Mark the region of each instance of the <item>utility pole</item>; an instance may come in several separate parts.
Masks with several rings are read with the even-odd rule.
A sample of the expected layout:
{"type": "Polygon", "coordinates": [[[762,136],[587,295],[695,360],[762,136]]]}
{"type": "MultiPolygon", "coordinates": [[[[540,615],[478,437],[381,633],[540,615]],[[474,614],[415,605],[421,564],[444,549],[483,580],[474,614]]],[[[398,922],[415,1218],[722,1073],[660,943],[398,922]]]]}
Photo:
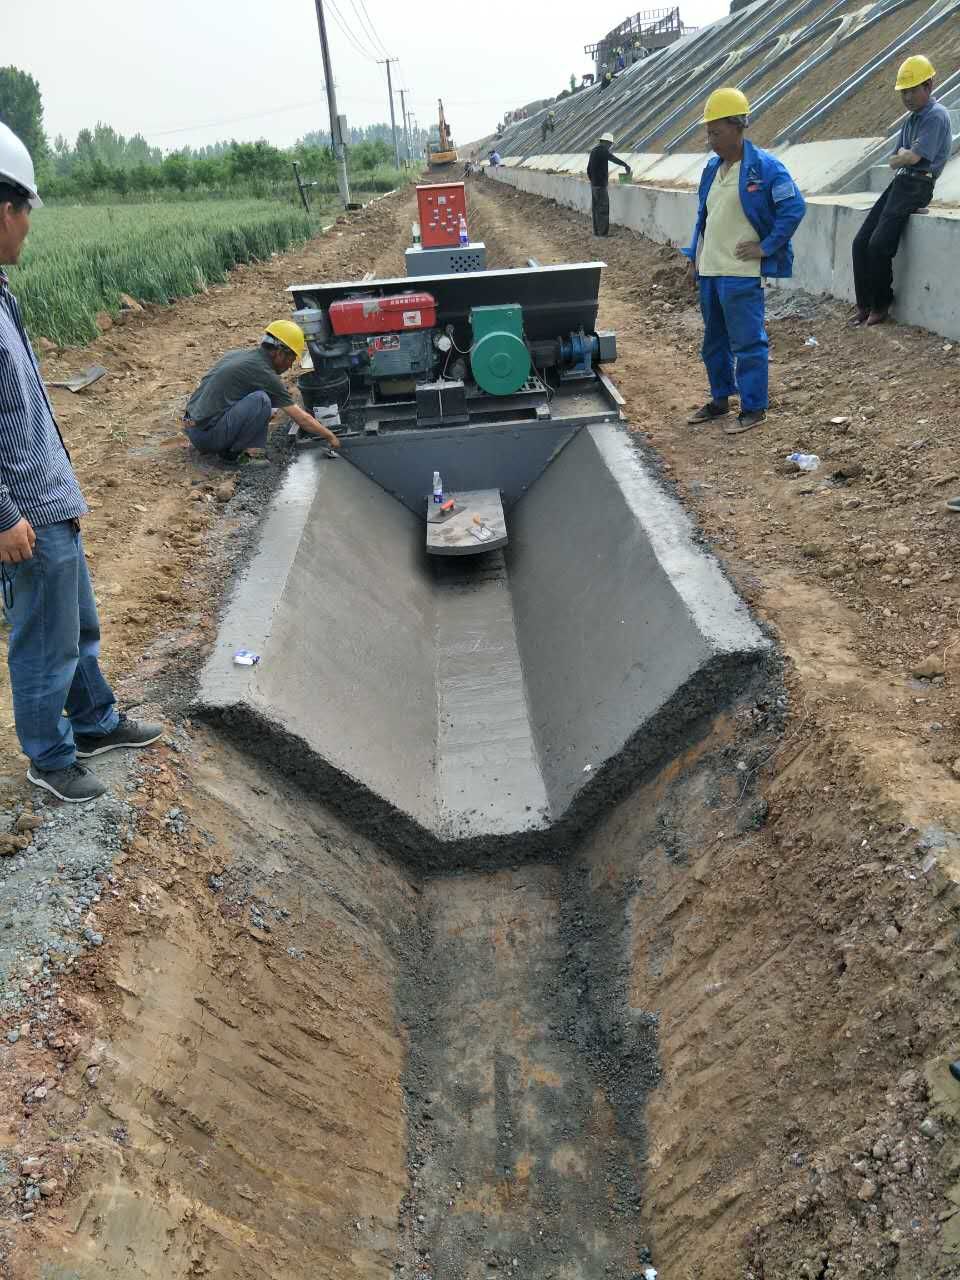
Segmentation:
{"type": "Polygon", "coordinates": [[[408,122],[408,116],[405,104],[405,89],[400,90],[404,138],[406,162],[409,167],[412,160],[408,122]]]}
{"type": "Polygon", "coordinates": [[[348,208],[350,204],[350,194],[345,153],[339,126],[334,81],[323,4],[323,0],[315,0],[316,11],[321,45],[329,113],[331,138],[334,154],[340,195],[344,208],[348,208]]]}
{"type": "Polygon", "coordinates": [[[392,86],[391,63],[400,61],[398,58],[387,58],[379,60],[380,64],[386,66],[387,74],[391,124],[394,144],[396,167],[400,168],[400,160],[399,141],[395,118],[395,107],[392,86]]]}

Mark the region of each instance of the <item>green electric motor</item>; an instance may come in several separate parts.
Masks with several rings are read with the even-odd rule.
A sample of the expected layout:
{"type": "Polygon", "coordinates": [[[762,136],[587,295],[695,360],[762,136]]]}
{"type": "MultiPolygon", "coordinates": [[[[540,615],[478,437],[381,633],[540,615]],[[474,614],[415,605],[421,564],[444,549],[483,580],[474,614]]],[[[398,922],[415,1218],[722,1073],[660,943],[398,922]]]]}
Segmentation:
{"type": "Polygon", "coordinates": [[[523,314],[521,305],[512,304],[501,306],[488,306],[472,308],[470,313],[473,341],[470,355],[473,377],[479,387],[490,395],[504,396],[516,393],[528,379],[531,367],[530,355],[523,339],[523,314]]]}

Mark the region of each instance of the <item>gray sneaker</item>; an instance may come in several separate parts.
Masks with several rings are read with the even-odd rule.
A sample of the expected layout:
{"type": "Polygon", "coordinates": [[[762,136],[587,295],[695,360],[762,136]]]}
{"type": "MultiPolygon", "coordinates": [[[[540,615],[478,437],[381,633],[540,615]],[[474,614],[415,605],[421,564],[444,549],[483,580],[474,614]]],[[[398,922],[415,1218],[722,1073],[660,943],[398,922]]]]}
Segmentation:
{"type": "Polygon", "coordinates": [[[96,799],[104,794],[107,788],[97,776],[82,765],[75,763],[63,769],[55,770],[43,770],[31,762],[27,772],[27,779],[35,785],[45,789],[61,800],[70,803],[85,803],[96,799]]]}
{"type": "Polygon", "coordinates": [[[74,734],[77,758],[87,758],[120,748],[142,748],[155,742],[163,735],[163,726],[157,723],[139,722],[130,718],[124,713],[120,713],[117,726],[109,734],[97,736],[74,734]]]}

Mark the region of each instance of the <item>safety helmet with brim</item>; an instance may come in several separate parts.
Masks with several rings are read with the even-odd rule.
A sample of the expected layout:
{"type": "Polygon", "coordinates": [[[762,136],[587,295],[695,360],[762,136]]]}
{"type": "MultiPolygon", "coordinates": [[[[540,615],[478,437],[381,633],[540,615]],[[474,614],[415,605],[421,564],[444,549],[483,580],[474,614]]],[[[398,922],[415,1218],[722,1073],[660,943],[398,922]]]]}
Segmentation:
{"type": "Polygon", "coordinates": [[[898,72],[895,88],[897,92],[915,88],[934,78],[936,74],[934,66],[925,55],[914,55],[907,58],[901,65],[898,72]]]}
{"type": "Polygon", "coordinates": [[[614,135],[610,132],[606,132],[600,135],[599,142],[606,143],[613,145],[614,141],[614,135]]]}
{"type": "Polygon", "coordinates": [[[733,117],[748,116],[750,109],[748,99],[741,90],[731,87],[725,87],[716,90],[710,94],[705,103],[703,118],[704,123],[733,117]]]}
{"type": "Polygon", "coordinates": [[[19,188],[29,200],[32,209],[42,207],[42,202],[38,193],[33,162],[24,144],[8,126],[0,122],[0,182],[19,188]]]}
{"type": "Polygon", "coordinates": [[[265,340],[270,339],[267,345],[280,345],[291,351],[298,360],[302,357],[306,348],[306,341],[304,333],[298,324],[289,320],[279,320],[268,325],[265,332],[265,340]]]}

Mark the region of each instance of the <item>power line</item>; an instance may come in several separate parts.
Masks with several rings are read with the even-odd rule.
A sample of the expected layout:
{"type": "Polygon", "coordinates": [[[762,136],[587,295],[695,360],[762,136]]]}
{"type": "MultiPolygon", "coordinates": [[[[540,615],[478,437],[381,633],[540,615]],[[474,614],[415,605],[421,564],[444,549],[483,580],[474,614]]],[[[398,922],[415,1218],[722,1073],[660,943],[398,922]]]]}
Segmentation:
{"type": "Polygon", "coordinates": [[[387,49],[375,28],[369,16],[364,0],[359,0],[360,8],[358,9],[357,0],[349,0],[362,29],[365,25],[367,31],[371,37],[375,46],[379,46],[379,51],[387,56],[387,49]]]}
{"type": "MultiPolygon", "coordinates": [[[[161,130],[146,128],[142,128],[138,131],[145,136],[159,137],[211,128],[215,128],[252,119],[294,111],[298,111],[316,107],[323,104],[318,100],[272,108],[267,108],[247,114],[202,124],[196,124],[161,130]]],[[[369,99],[368,101],[379,101],[379,99],[369,99]]]]}
{"type": "Polygon", "coordinates": [[[375,54],[369,51],[362,46],[347,22],[340,13],[333,0],[327,0],[334,20],[342,33],[357,53],[373,62],[377,61],[375,54]]]}

